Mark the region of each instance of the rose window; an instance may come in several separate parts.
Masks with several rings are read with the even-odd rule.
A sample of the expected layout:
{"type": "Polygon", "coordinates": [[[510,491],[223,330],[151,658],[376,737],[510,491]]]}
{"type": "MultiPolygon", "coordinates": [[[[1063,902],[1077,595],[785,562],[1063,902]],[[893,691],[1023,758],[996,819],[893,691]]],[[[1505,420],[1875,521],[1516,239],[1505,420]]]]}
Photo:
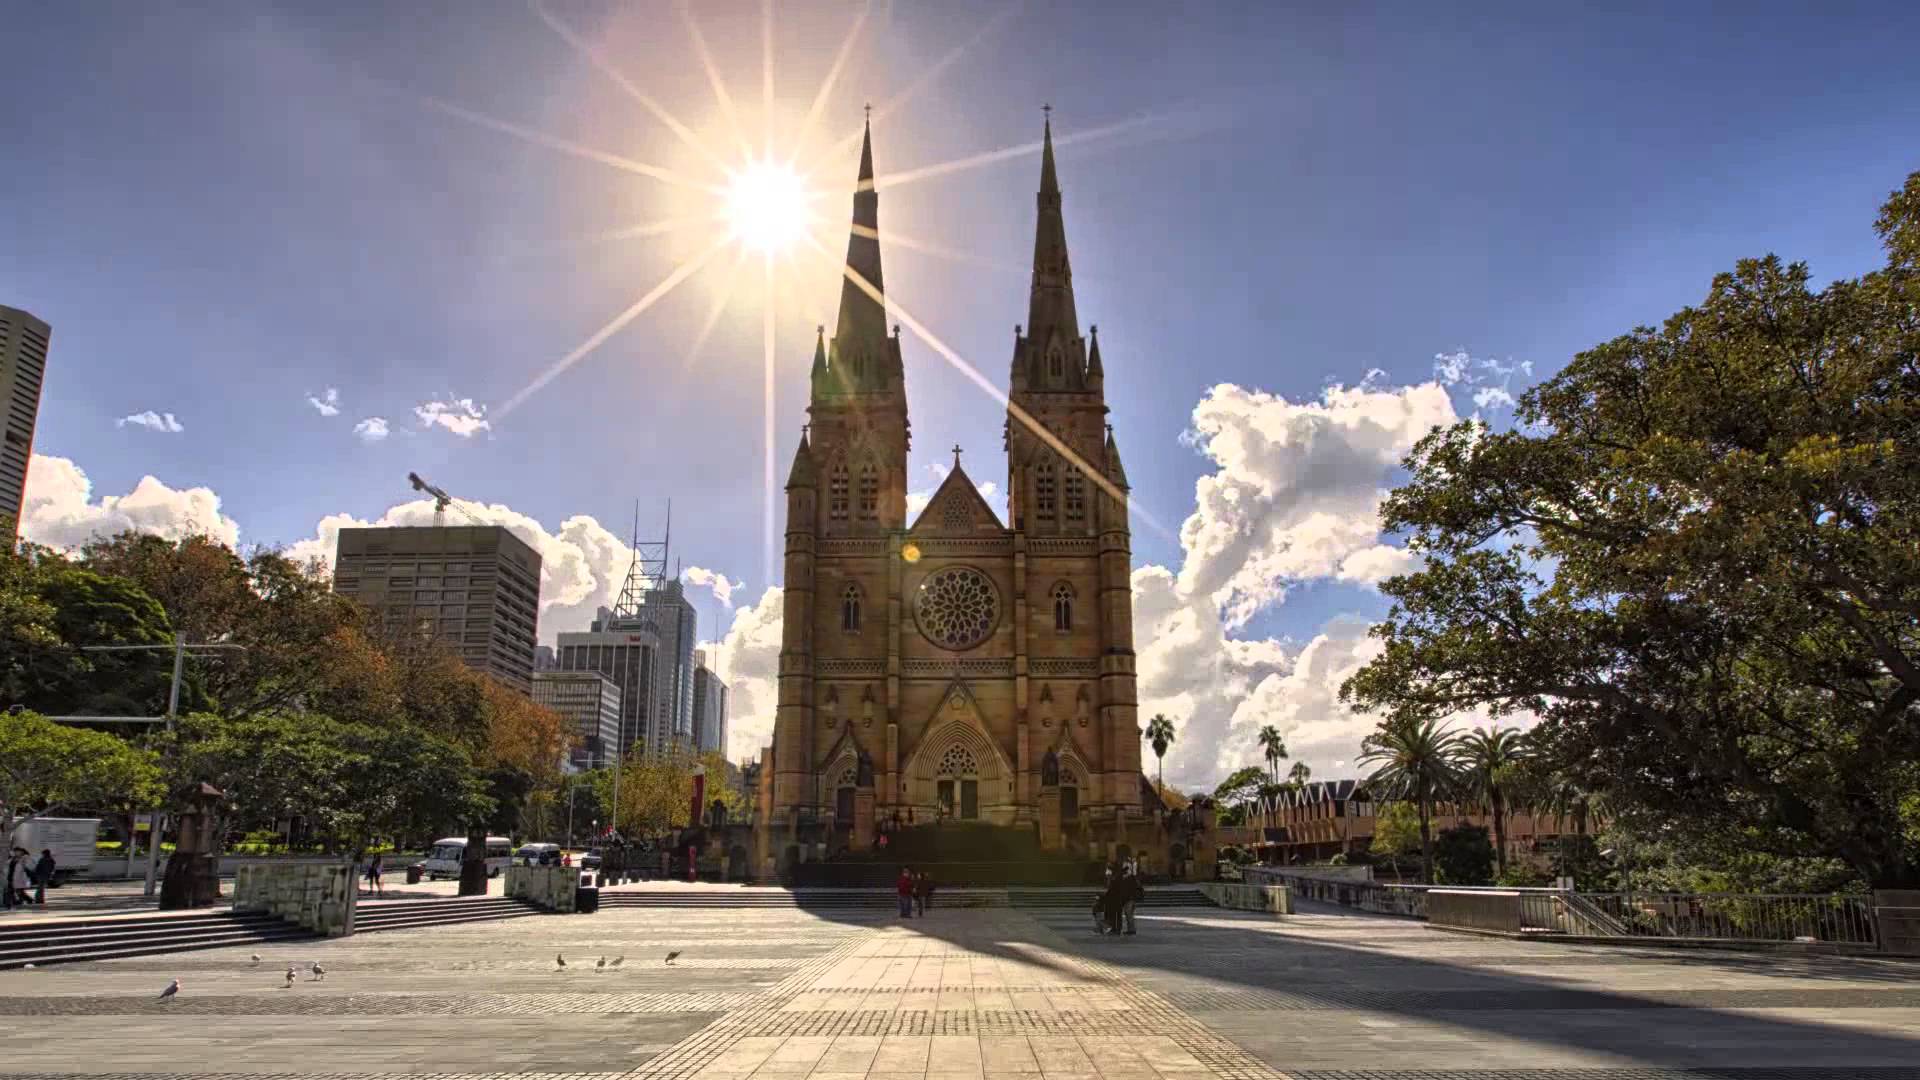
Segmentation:
{"type": "Polygon", "coordinates": [[[977,761],[971,752],[963,746],[953,745],[942,755],[936,775],[944,777],[964,777],[977,775],[978,771],[977,761]]]}
{"type": "Polygon", "coordinates": [[[993,631],[997,623],[999,598],[996,587],[984,573],[968,567],[955,567],[937,571],[919,586],[915,617],[923,635],[936,645],[953,650],[969,649],[983,642],[993,631]]]}

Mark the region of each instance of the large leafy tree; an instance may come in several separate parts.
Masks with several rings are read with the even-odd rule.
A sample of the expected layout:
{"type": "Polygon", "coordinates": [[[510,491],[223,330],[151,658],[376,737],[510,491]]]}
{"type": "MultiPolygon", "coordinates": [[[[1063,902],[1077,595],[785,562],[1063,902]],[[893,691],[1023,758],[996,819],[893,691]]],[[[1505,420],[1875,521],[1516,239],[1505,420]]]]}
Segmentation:
{"type": "MultiPolygon", "coordinates": [[[[133,582],[76,566],[47,549],[25,545],[0,555],[0,708],[14,705],[52,715],[154,715],[165,707],[171,659],[162,652],[86,652],[87,645],[166,644],[172,640],[167,616],[153,598],[133,582]]],[[[191,686],[184,699],[193,701],[191,686]]]]}
{"type": "Polygon", "coordinates": [[[222,652],[217,661],[196,662],[193,669],[210,705],[231,717],[297,705],[341,678],[337,667],[352,656],[339,648],[341,634],[357,625],[362,613],[350,599],[336,595],[317,566],[301,565],[275,550],[257,550],[244,557],[210,537],[196,536],[176,541],[153,535],[128,532],[88,543],[80,552],[80,563],[97,573],[130,581],[158,602],[170,623],[192,643],[223,642],[244,645],[244,650],[222,652]]]}
{"type": "Polygon", "coordinates": [[[1373,768],[1364,783],[1378,798],[1411,802],[1417,814],[1424,872],[1430,883],[1433,864],[1431,819],[1436,801],[1457,794],[1461,780],[1457,763],[1459,734],[1441,729],[1437,720],[1395,716],[1383,722],[1377,730],[1363,741],[1359,764],[1373,768]]]}
{"type": "Polygon", "coordinates": [[[162,788],[161,772],[154,755],[112,735],[63,725],[29,711],[0,713],[0,823],[9,834],[19,822],[47,811],[110,811],[151,804],[162,788]]]}
{"type": "Polygon", "coordinates": [[[1396,880],[1400,877],[1398,859],[1416,849],[1421,843],[1421,823],[1417,814],[1411,806],[1404,802],[1390,802],[1383,805],[1375,819],[1370,847],[1371,853],[1388,859],[1396,880]]]}
{"type": "Polygon", "coordinates": [[[1899,806],[1920,788],[1920,335],[1920,172],[1887,201],[1876,225],[1889,256],[1882,270],[1814,290],[1806,266],[1756,258],[1716,277],[1703,303],[1586,351],[1520,401],[1515,430],[1496,433],[1471,422],[1428,436],[1407,460],[1413,478],[1383,505],[1385,527],[1406,533],[1427,561],[1423,570],[1387,583],[1395,608],[1377,629],[1385,651],[1344,688],[1355,700],[1398,716],[1433,717],[1473,707],[1540,712],[1542,754],[1575,784],[1656,814],[1675,829],[1739,831],[1760,851],[1835,856],[1876,887],[1920,885],[1920,849],[1906,833],[1899,806]]]}

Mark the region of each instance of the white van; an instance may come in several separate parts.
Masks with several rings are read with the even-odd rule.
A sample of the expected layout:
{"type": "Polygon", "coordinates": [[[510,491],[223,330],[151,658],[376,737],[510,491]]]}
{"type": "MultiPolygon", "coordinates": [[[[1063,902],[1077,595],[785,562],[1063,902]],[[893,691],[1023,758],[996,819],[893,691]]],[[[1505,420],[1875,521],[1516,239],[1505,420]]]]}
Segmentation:
{"type": "Polygon", "coordinates": [[[100,821],[96,818],[72,818],[36,817],[19,824],[12,834],[7,850],[16,845],[29,851],[29,865],[38,860],[41,850],[50,850],[56,863],[54,884],[87,876],[95,857],[95,847],[100,821]]]}
{"type": "MultiPolygon", "coordinates": [[[[430,879],[459,878],[467,844],[466,837],[450,837],[436,840],[423,863],[425,876],[430,879]]],[[[485,861],[488,877],[499,876],[512,861],[512,846],[510,838],[491,836],[486,839],[485,861]]]]}

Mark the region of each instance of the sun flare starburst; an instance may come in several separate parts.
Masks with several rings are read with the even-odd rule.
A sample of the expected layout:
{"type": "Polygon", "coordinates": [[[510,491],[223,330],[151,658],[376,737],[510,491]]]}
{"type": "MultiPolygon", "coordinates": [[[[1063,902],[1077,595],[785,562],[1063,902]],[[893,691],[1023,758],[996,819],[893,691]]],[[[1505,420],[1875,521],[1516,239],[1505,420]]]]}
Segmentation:
{"type": "Polygon", "coordinates": [[[756,160],[731,173],[724,197],[724,217],[733,239],[756,251],[768,254],[783,254],[792,249],[808,223],[810,196],[803,178],[789,166],[771,160],[756,160]]]}

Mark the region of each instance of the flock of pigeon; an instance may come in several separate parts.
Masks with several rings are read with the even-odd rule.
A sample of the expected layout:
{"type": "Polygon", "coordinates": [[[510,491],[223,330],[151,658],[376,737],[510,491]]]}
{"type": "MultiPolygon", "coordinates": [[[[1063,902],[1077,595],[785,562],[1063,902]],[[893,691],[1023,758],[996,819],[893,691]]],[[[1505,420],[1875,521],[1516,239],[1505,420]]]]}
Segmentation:
{"type": "MultiPolygon", "coordinates": [[[[603,954],[594,965],[595,972],[621,969],[625,959],[623,953],[609,961],[603,954]]],[[[182,988],[181,980],[174,978],[159,994],[158,1000],[167,1001],[178,995],[182,988]]],[[[326,970],[318,961],[309,963],[310,981],[320,981],[325,978],[326,970]]],[[[285,970],[285,988],[291,989],[297,981],[297,967],[290,963],[285,970]]],[[[682,954],[679,950],[668,952],[664,961],[665,966],[674,966],[676,959],[682,954]]],[[[561,953],[555,953],[555,970],[564,970],[569,966],[561,953]]],[[[258,967],[264,960],[259,954],[251,954],[250,959],[252,967],[258,967]]]]}

